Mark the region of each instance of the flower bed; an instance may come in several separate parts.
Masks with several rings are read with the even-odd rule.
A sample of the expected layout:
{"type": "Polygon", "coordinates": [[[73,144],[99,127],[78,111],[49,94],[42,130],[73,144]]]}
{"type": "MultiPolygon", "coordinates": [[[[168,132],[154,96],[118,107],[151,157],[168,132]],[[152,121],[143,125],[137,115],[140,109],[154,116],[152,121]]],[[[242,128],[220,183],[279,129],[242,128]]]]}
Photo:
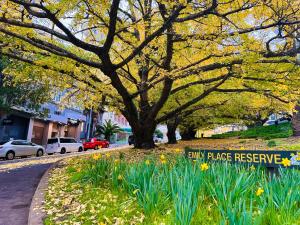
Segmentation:
{"type": "Polygon", "coordinates": [[[91,157],[66,161],[64,166],[56,169],[53,173],[47,195],[45,208],[48,216],[44,224],[178,224],[182,225],[195,224],[299,224],[300,214],[300,175],[298,170],[284,169],[280,170],[280,175],[271,179],[262,168],[247,167],[238,165],[223,164],[210,164],[199,161],[193,162],[184,158],[179,151],[157,156],[149,155],[137,162],[128,163],[123,154],[116,156],[96,154],[91,157]]]}

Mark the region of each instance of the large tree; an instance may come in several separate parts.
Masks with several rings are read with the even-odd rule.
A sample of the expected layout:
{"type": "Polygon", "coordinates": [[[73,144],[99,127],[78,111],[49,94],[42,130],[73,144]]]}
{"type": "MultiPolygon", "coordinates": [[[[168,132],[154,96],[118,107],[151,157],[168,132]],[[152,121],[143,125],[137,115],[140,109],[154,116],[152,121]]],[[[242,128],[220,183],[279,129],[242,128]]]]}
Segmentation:
{"type": "MultiPolygon", "coordinates": [[[[284,112],[292,114],[295,103],[291,104],[287,104],[279,100],[258,95],[257,93],[249,93],[245,92],[241,93],[219,93],[217,92],[212,94],[192,107],[190,107],[178,114],[173,118],[168,120],[166,123],[168,128],[168,143],[172,144],[176,143],[176,137],[175,132],[177,128],[179,128],[183,139],[190,139],[195,138],[196,131],[199,129],[208,129],[218,126],[228,124],[237,124],[251,126],[263,125],[270,115],[274,113],[280,113],[284,112]]],[[[179,104],[175,102],[172,104],[179,104]]]]}
{"type": "Polygon", "coordinates": [[[54,73],[77,80],[84,91],[88,88],[96,95],[104,94],[111,99],[130,123],[135,137],[135,148],[154,148],[153,135],[157,124],[168,120],[215,92],[252,92],[285,102],[293,101],[298,93],[294,86],[299,82],[295,75],[297,70],[291,57],[295,56],[298,50],[294,45],[295,33],[300,22],[299,1],[289,0],[270,0],[266,1],[256,0],[141,0],[80,0],[59,1],[49,0],[2,0],[0,11],[0,38],[3,54],[48,71],[50,76],[54,73]],[[165,107],[172,98],[181,98],[180,106],[174,108],[165,107]],[[113,89],[103,89],[101,84],[111,85],[113,89]]]}

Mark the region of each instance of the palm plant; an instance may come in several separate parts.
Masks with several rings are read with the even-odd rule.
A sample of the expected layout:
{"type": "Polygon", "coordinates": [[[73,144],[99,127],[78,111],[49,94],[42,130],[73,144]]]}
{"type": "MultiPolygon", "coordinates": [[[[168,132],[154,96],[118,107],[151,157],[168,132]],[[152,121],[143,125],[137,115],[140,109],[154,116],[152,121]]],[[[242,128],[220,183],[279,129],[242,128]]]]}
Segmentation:
{"type": "Polygon", "coordinates": [[[109,141],[112,135],[121,131],[123,130],[116,124],[112,123],[112,121],[110,120],[105,120],[105,123],[96,127],[95,136],[104,135],[105,139],[109,141]]]}

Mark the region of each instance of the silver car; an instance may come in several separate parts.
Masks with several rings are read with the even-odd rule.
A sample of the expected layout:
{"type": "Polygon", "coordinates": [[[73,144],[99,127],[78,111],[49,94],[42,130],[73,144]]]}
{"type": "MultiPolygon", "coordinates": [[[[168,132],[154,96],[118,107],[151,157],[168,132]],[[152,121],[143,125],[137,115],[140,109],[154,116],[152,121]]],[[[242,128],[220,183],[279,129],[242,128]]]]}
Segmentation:
{"type": "Polygon", "coordinates": [[[11,140],[13,141],[9,141],[2,145],[0,145],[0,158],[5,158],[8,160],[12,160],[16,157],[23,157],[30,156],[34,155],[38,157],[43,156],[43,155],[45,151],[44,147],[25,140],[11,140]]]}

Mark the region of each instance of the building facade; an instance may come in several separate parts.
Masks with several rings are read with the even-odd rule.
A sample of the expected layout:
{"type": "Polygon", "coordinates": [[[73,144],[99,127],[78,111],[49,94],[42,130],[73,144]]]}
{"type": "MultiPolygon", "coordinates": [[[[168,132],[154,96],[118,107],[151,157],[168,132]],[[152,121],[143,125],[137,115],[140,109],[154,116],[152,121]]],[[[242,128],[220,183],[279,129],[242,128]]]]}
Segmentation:
{"type": "Polygon", "coordinates": [[[121,114],[115,113],[117,112],[106,111],[99,113],[89,111],[87,114],[86,126],[85,131],[90,135],[86,135],[86,137],[92,137],[94,133],[96,130],[97,125],[102,125],[106,123],[106,121],[111,121],[113,125],[114,124],[118,125],[121,129],[121,132],[119,132],[113,135],[109,141],[113,144],[125,144],[128,142],[128,138],[132,133],[131,127],[125,117],[121,114]]]}
{"type": "Polygon", "coordinates": [[[46,112],[46,116],[42,117],[33,112],[21,107],[20,108],[16,107],[12,108],[8,113],[0,112],[0,142],[4,142],[10,140],[11,138],[16,139],[26,139],[33,142],[37,144],[46,145],[48,139],[52,137],[72,137],[79,141],[82,133],[84,133],[84,124],[86,121],[86,117],[81,110],[68,108],[60,109],[59,105],[53,102],[51,103],[42,104],[41,111],[46,112]]]}

